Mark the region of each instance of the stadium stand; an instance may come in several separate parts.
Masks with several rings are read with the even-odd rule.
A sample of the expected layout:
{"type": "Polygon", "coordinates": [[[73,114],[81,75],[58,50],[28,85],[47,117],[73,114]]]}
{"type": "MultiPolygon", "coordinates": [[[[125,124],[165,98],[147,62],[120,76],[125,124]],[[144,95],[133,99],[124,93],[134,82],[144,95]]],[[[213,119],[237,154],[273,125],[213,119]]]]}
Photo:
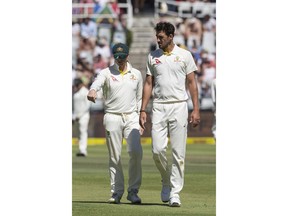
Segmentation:
{"type": "MultiPolygon", "coordinates": [[[[176,28],[176,33],[173,41],[178,45],[190,51],[195,59],[198,69],[197,75],[200,103],[200,108],[204,111],[213,109],[213,103],[211,97],[211,82],[216,76],[216,1],[202,0],[177,1],[167,0],[147,0],[142,3],[137,3],[133,0],[72,0],[72,81],[76,78],[81,78],[88,88],[101,69],[106,67],[114,62],[111,52],[111,48],[115,43],[120,42],[126,43],[130,48],[130,61],[134,67],[140,70],[144,79],[146,71],[146,59],[149,52],[157,48],[153,27],[159,21],[163,20],[172,22],[176,28]]],[[[103,102],[100,97],[91,108],[91,112],[103,112],[103,102]]],[[[189,110],[193,109],[191,99],[188,102],[189,110]]]]}

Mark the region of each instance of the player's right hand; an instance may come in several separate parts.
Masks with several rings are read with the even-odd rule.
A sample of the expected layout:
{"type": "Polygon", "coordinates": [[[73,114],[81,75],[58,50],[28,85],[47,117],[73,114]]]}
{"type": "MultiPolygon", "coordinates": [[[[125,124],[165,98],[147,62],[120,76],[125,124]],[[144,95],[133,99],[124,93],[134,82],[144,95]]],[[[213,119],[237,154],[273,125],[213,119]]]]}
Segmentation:
{"type": "Polygon", "coordinates": [[[96,91],[93,89],[91,89],[88,93],[87,98],[88,100],[94,103],[95,103],[96,97],[96,91]]]}
{"type": "Polygon", "coordinates": [[[140,112],[139,123],[141,127],[145,130],[146,129],[144,124],[146,123],[146,119],[147,117],[146,112],[140,112]]]}

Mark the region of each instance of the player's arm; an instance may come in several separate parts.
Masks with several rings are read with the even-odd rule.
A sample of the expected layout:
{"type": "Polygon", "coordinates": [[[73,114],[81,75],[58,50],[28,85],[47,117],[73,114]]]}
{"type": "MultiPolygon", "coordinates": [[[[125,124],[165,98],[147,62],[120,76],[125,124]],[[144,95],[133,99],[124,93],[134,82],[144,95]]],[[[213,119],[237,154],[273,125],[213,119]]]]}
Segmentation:
{"type": "Polygon", "coordinates": [[[87,95],[87,99],[92,102],[95,103],[95,102],[97,95],[97,91],[101,91],[100,90],[104,84],[106,79],[105,73],[103,69],[98,75],[93,82],[87,95]]]}
{"type": "Polygon", "coordinates": [[[190,116],[189,123],[192,123],[192,126],[195,127],[200,123],[200,114],[199,107],[198,90],[197,83],[196,81],[195,74],[194,72],[187,74],[187,81],[188,89],[190,93],[193,105],[193,110],[190,116]]]}
{"type": "Polygon", "coordinates": [[[141,73],[140,73],[138,82],[136,96],[137,107],[137,111],[139,114],[141,107],[142,101],[143,85],[143,79],[141,73]]]}
{"type": "Polygon", "coordinates": [[[152,94],[153,84],[153,77],[150,75],[146,75],[146,77],[143,89],[142,99],[142,103],[140,111],[140,122],[139,120],[140,125],[144,130],[145,128],[144,124],[146,123],[146,117],[147,119],[146,111],[145,111],[149,101],[152,94]]]}

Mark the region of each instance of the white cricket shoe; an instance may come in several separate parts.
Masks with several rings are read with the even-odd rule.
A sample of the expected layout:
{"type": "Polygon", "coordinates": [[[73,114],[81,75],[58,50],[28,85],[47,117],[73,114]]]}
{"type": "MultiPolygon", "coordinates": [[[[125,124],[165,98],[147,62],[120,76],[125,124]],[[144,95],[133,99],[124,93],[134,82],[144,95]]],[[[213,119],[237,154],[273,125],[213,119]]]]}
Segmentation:
{"type": "Polygon", "coordinates": [[[171,197],[169,201],[169,206],[172,207],[180,207],[181,205],[180,199],[176,197],[171,197]]]}
{"type": "Polygon", "coordinates": [[[127,196],[127,200],[131,201],[132,204],[141,204],[141,199],[137,194],[136,192],[132,191],[130,191],[127,196]]]}
{"type": "Polygon", "coordinates": [[[162,202],[166,203],[167,202],[169,201],[170,193],[171,189],[170,186],[166,185],[163,185],[162,187],[161,194],[161,198],[162,202]]]}

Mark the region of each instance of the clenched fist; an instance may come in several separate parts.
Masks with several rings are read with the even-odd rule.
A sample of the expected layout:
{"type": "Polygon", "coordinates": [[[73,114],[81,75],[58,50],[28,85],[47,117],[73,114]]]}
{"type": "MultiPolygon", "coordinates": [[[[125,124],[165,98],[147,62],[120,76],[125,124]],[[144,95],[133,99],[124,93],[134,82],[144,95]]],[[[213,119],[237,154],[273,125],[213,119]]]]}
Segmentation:
{"type": "Polygon", "coordinates": [[[96,91],[93,89],[91,89],[88,93],[87,98],[88,100],[94,103],[95,103],[96,97],[96,91]]]}

